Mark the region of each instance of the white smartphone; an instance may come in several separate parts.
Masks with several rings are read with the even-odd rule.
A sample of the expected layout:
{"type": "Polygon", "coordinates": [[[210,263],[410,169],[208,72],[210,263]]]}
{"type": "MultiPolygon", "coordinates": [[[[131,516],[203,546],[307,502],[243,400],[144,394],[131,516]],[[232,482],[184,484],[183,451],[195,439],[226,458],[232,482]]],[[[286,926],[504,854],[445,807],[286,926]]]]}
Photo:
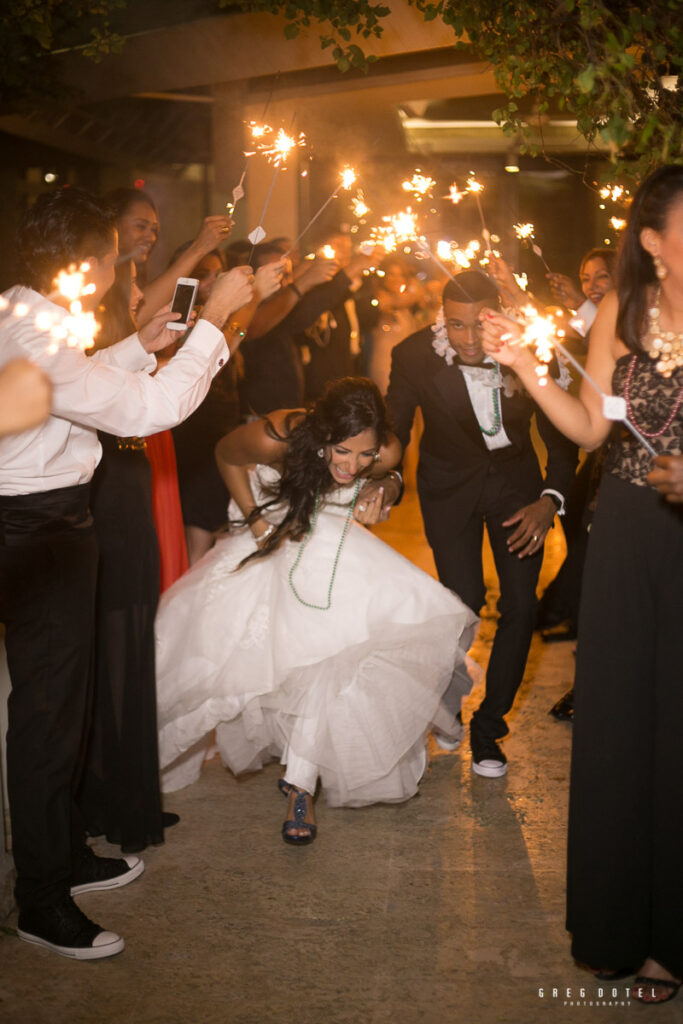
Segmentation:
{"type": "Polygon", "coordinates": [[[171,308],[171,312],[181,314],[181,319],[167,322],[166,327],[171,330],[182,331],[186,329],[193,308],[199,283],[199,279],[181,277],[177,279],[171,308]]]}

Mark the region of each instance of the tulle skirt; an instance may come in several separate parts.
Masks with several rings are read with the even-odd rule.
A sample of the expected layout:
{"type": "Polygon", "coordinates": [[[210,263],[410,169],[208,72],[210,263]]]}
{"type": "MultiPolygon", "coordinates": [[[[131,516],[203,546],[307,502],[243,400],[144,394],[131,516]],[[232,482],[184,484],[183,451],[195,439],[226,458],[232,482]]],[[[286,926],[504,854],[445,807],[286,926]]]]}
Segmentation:
{"type": "MultiPolygon", "coordinates": [[[[432,725],[447,733],[457,733],[456,713],[460,697],[472,687],[464,659],[478,619],[456,596],[353,521],[341,551],[328,611],[305,606],[293,593],[289,577],[300,544],[287,541],[272,554],[237,568],[241,560],[256,548],[247,530],[225,537],[163,596],[157,619],[157,688],[163,789],[176,790],[196,780],[214,731],[223,763],[235,773],[255,770],[275,756],[286,764],[293,756],[315,766],[330,806],[357,806],[380,801],[402,801],[414,795],[425,765],[424,740],[432,725]]],[[[339,512],[322,510],[293,578],[298,595],[309,604],[325,604],[333,565],[344,524],[339,512]]]]}

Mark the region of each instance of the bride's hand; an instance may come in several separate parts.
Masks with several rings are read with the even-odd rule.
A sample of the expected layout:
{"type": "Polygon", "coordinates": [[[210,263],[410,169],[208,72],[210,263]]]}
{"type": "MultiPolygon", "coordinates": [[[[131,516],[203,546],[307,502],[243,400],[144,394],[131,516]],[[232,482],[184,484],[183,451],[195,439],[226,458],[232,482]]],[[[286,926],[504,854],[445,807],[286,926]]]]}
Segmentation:
{"type": "Polygon", "coordinates": [[[387,518],[389,512],[385,510],[384,493],[384,487],[379,481],[369,480],[360,491],[354,512],[354,519],[364,525],[373,525],[387,518]]]}

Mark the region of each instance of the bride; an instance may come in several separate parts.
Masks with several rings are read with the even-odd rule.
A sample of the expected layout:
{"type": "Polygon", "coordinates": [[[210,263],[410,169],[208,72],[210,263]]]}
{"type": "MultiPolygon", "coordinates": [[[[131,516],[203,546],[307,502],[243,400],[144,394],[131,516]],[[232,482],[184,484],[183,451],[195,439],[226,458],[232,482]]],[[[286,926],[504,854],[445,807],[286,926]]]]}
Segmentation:
{"type": "Polygon", "coordinates": [[[232,497],[233,529],[162,597],[157,620],[157,683],[163,789],[172,791],[197,780],[214,728],[222,761],[235,773],[254,770],[276,756],[286,768],[278,786],[290,802],[282,833],[285,842],[303,844],[316,838],[313,798],[319,779],[331,807],[406,800],[415,794],[426,764],[425,737],[431,726],[456,739],[463,729],[456,715],[471,684],[464,664],[477,616],[452,593],[363,528],[386,516],[387,504],[398,495],[400,444],[391,432],[378,388],[369,380],[348,377],[332,384],[310,410],[278,411],[227,434],[217,446],[218,465],[232,497]]]}

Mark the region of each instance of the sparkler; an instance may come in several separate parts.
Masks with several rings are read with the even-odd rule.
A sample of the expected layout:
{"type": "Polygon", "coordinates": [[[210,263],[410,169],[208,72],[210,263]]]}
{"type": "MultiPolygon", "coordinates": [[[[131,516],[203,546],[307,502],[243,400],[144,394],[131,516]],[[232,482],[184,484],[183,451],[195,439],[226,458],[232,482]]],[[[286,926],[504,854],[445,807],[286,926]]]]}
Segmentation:
{"type": "Polygon", "coordinates": [[[289,155],[294,149],[305,145],[305,137],[303,133],[296,137],[287,133],[281,128],[278,132],[272,144],[265,143],[259,146],[258,150],[266,155],[274,166],[274,171],[270,186],[257,227],[247,236],[252,245],[248,261],[250,263],[255,246],[265,238],[266,233],[262,226],[280,169],[284,166],[289,155]]]}
{"type": "Polygon", "coordinates": [[[615,231],[619,231],[623,230],[626,226],[627,222],[624,218],[612,217],[609,222],[612,227],[615,231]]]}
{"type": "Polygon", "coordinates": [[[425,198],[431,198],[433,188],[436,184],[435,180],[429,176],[422,174],[419,167],[414,173],[411,179],[402,181],[402,186],[403,190],[412,194],[417,202],[421,202],[425,198]]]}
{"type": "Polygon", "coordinates": [[[545,259],[541,249],[536,243],[534,239],[534,233],[535,229],[533,223],[522,223],[514,225],[513,229],[518,239],[527,242],[534,253],[540,258],[549,274],[551,269],[545,259]]]}
{"type": "MultiPolygon", "coordinates": [[[[47,335],[49,340],[45,352],[48,356],[54,354],[62,347],[79,348],[83,351],[93,347],[95,338],[100,328],[93,313],[84,311],[82,301],[83,297],[93,294],[97,288],[94,283],[85,284],[85,277],[90,267],[86,262],[79,266],[73,265],[66,271],[61,271],[54,282],[54,290],[46,297],[53,302],[60,299],[68,301],[68,315],[64,315],[62,309],[39,310],[35,315],[33,322],[38,331],[47,335]]],[[[30,315],[30,306],[22,302],[11,305],[8,300],[0,296],[0,311],[6,317],[24,318],[30,315]]]]}
{"type": "Polygon", "coordinates": [[[602,412],[606,419],[621,422],[653,458],[657,455],[656,451],[628,418],[625,399],[620,396],[607,395],[585,369],[559,340],[566,333],[557,327],[551,318],[540,316],[532,305],[521,309],[523,333],[518,342],[512,342],[509,335],[503,335],[501,339],[511,344],[518,344],[535,348],[535,354],[540,364],[536,369],[540,386],[546,386],[548,375],[548,363],[552,360],[553,349],[559,351],[562,355],[600,396],[602,401],[602,412]]]}
{"type": "Polygon", "coordinates": [[[452,183],[449,188],[449,193],[448,197],[451,202],[455,205],[459,204],[465,197],[466,193],[458,190],[456,183],[452,183]]]}
{"type": "MultiPolygon", "coordinates": [[[[481,231],[482,237],[486,245],[486,249],[490,249],[490,234],[483,216],[483,211],[479,197],[479,193],[483,192],[483,186],[474,176],[470,171],[470,176],[467,180],[466,193],[472,194],[477,202],[477,208],[479,212],[479,217],[481,221],[481,231]]],[[[450,187],[453,189],[453,185],[450,187]]]]}
{"type": "Polygon", "coordinates": [[[245,161],[242,173],[239,182],[232,192],[233,202],[225,205],[230,217],[233,215],[237,204],[245,195],[243,184],[247,172],[249,161],[256,151],[258,140],[262,139],[267,135],[271,133],[273,129],[268,124],[260,124],[251,120],[248,124],[252,144],[256,147],[251,151],[245,153],[245,161]]]}
{"type": "Polygon", "coordinates": [[[351,204],[351,209],[354,215],[355,216],[360,219],[366,216],[370,211],[370,207],[366,204],[362,190],[359,189],[351,204]]]}
{"type": "Polygon", "coordinates": [[[348,191],[353,185],[357,179],[356,173],[352,167],[345,166],[340,173],[340,181],[327,199],[308,222],[294,241],[288,252],[284,255],[289,256],[300,240],[313,224],[320,216],[331,202],[338,197],[339,191],[343,189],[348,191]]]}

